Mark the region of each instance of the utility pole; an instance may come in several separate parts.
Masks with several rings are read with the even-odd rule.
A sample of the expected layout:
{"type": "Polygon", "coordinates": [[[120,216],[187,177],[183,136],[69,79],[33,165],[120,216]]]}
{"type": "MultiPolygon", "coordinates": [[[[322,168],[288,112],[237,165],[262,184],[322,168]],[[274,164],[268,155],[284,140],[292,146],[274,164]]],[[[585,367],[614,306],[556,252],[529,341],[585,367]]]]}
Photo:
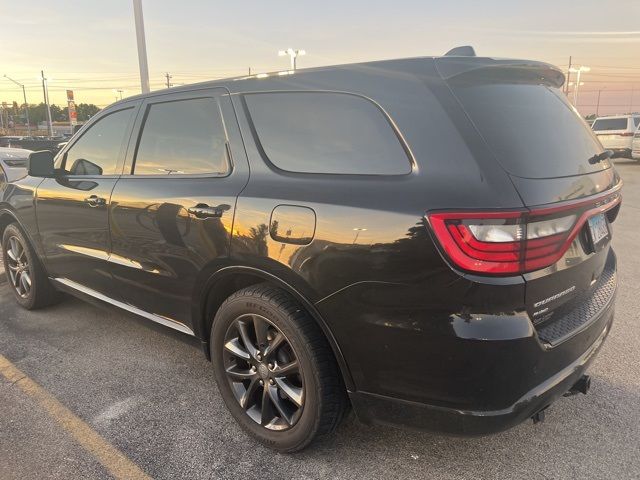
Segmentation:
{"type": "Polygon", "coordinates": [[[142,0],[133,0],[135,23],[137,41],[139,65],[141,84],[141,89],[142,93],[149,93],[150,91],[149,77],[146,48],[146,43],[144,29],[144,24],[142,6],[142,0]]]}
{"type": "Polygon", "coordinates": [[[635,90],[635,85],[632,84],[631,95],[629,109],[629,113],[633,113],[633,102],[635,90]]]}
{"type": "Polygon", "coordinates": [[[565,91],[565,95],[567,95],[568,97],[569,91],[569,85],[571,73],[572,63],[572,56],[570,56],[569,59],[569,64],[566,78],[565,91]]]}
{"type": "Polygon", "coordinates": [[[596,109],[596,117],[600,116],[599,115],[599,108],[601,95],[602,89],[599,89],[598,92],[597,102],[596,109]]]}
{"type": "Polygon", "coordinates": [[[43,70],[41,70],[42,87],[43,89],[44,100],[46,108],[47,124],[48,136],[51,137],[53,136],[52,121],[49,101],[47,83],[47,79],[45,78],[43,70]]]}
{"type": "Polygon", "coordinates": [[[248,75],[251,76],[251,67],[248,67],[248,75]]]}
{"type": "Polygon", "coordinates": [[[170,82],[170,80],[172,77],[167,71],[164,76],[165,76],[166,80],[166,87],[169,88],[172,86],[173,86],[170,82]]]}
{"type": "Polygon", "coordinates": [[[306,55],[306,50],[299,50],[291,48],[287,48],[289,49],[279,51],[278,54],[280,56],[290,56],[290,62],[291,70],[294,71],[296,70],[297,64],[296,60],[298,56],[302,56],[306,55]]]}
{"type": "Polygon", "coordinates": [[[25,118],[27,123],[28,136],[31,136],[31,129],[29,115],[29,106],[27,102],[25,87],[25,85],[20,83],[13,79],[9,77],[5,74],[4,77],[11,81],[22,88],[23,94],[25,114],[25,118]]]}

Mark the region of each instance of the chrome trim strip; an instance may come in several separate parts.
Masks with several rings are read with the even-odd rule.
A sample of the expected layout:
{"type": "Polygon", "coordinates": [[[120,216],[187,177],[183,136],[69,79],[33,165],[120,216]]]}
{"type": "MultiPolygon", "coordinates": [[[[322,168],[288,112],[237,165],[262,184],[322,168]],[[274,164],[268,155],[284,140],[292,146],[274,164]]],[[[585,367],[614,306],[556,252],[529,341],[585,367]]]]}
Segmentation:
{"type": "Polygon", "coordinates": [[[108,260],[109,254],[103,250],[80,246],[76,245],[64,244],[58,244],[57,247],[64,250],[83,255],[87,256],[101,260],[108,260]]]}
{"type": "Polygon", "coordinates": [[[52,278],[53,281],[87,295],[147,319],[192,336],[196,336],[190,328],[183,324],[172,319],[147,312],[128,304],[118,301],[75,282],[65,278],[52,278]]]}
{"type": "Polygon", "coordinates": [[[61,244],[57,244],[58,248],[78,254],[87,256],[96,259],[136,269],[155,274],[161,274],[160,270],[156,268],[145,268],[141,263],[131,259],[129,259],[113,253],[110,254],[103,250],[95,249],[75,245],[61,244]]]}

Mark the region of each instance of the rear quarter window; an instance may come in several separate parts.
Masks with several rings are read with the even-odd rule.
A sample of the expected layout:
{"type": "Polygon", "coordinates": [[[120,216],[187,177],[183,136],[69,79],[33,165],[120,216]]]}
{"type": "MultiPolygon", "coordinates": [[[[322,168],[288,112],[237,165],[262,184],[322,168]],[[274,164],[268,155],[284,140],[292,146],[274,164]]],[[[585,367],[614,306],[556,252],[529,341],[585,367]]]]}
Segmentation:
{"type": "Polygon", "coordinates": [[[244,98],[259,143],[268,160],[279,169],[299,173],[382,175],[403,175],[411,172],[411,161],[396,131],[383,111],[370,100],[352,94],[325,92],[278,92],[246,94],[244,98]]]}
{"type": "Polygon", "coordinates": [[[627,118],[613,118],[611,119],[599,119],[595,121],[593,127],[592,127],[594,131],[599,131],[622,130],[626,130],[628,122],[627,118]]]}

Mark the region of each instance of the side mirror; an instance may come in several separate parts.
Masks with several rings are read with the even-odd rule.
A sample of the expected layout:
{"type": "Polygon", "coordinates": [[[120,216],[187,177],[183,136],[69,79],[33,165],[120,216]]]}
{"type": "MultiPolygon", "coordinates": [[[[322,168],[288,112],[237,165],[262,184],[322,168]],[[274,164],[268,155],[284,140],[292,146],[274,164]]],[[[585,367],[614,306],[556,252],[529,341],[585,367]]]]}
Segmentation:
{"type": "Polygon", "coordinates": [[[28,174],[33,177],[47,178],[51,178],[55,176],[54,157],[53,152],[46,150],[33,152],[28,156],[28,174]]]}

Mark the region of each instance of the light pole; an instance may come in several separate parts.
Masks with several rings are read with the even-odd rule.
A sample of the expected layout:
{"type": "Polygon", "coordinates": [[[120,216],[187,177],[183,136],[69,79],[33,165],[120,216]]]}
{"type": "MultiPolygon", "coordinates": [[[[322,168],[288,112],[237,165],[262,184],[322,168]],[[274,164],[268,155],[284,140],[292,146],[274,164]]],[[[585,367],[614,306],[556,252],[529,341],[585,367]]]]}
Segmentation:
{"type": "Polygon", "coordinates": [[[361,228],[357,227],[352,230],[356,232],[356,233],[354,237],[353,244],[355,244],[361,232],[367,231],[367,228],[361,228]]]}
{"type": "Polygon", "coordinates": [[[597,104],[596,107],[596,117],[600,116],[599,115],[599,110],[601,95],[601,93],[604,88],[598,90],[597,104]]]}
{"type": "MultiPolygon", "coordinates": [[[[125,90],[119,89],[113,89],[112,91],[115,93],[119,94],[119,100],[122,100],[123,98],[123,92],[125,92],[125,90]]],[[[118,98],[116,95],[116,100],[118,100],[118,98]]]]}
{"type": "Polygon", "coordinates": [[[137,41],[139,64],[141,83],[141,89],[142,93],[149,93],[150,91],[149,77],[146,48],[146,43],[144,29],[144,24],[142,6],[142,0],[133,0],[135,23],[137,41]]]}
{"type": "Polygon", "coordinates": [[[575,82],[573,100],[574,107],[577,108],[578,91],[581,84],[581,74],[584,73],[589,72],[591,68],[584,66],[578,67],[573,67],[569,69],[569,72],[576,73],[577,77],[575,82]]]}
{"type": "Polygon", "coordinates": [[[27,124],[28,136],[31,136],[31,132],[29,116],[29,107],[27,101],[26,94],[25,85],[18,82],[5,74],[4,73],[4,77],[11,81],[15,84],[22,88],[23,94],[25,112],[25,116],[27,124]]]}
{"type": "Polygon", "coordinates": [[[46,109],[47,122],[48,136],[51,137],[53,136],[52,121],[49,100],[48,93],[48,89],[47,78],[45,78],[43,70],[41,70],[41,76],[43,92],[46,109]]]}
{"type": "Polygon", "coordinates": [[[280,50],[278,53],[279,56],[289,56],[290,60],[291,70],[295,71],[297,66],[296,60],[298,56],[302,56],[306,55],[306,50],[300,50],[289,48],[285,50],[280,50]]]}

